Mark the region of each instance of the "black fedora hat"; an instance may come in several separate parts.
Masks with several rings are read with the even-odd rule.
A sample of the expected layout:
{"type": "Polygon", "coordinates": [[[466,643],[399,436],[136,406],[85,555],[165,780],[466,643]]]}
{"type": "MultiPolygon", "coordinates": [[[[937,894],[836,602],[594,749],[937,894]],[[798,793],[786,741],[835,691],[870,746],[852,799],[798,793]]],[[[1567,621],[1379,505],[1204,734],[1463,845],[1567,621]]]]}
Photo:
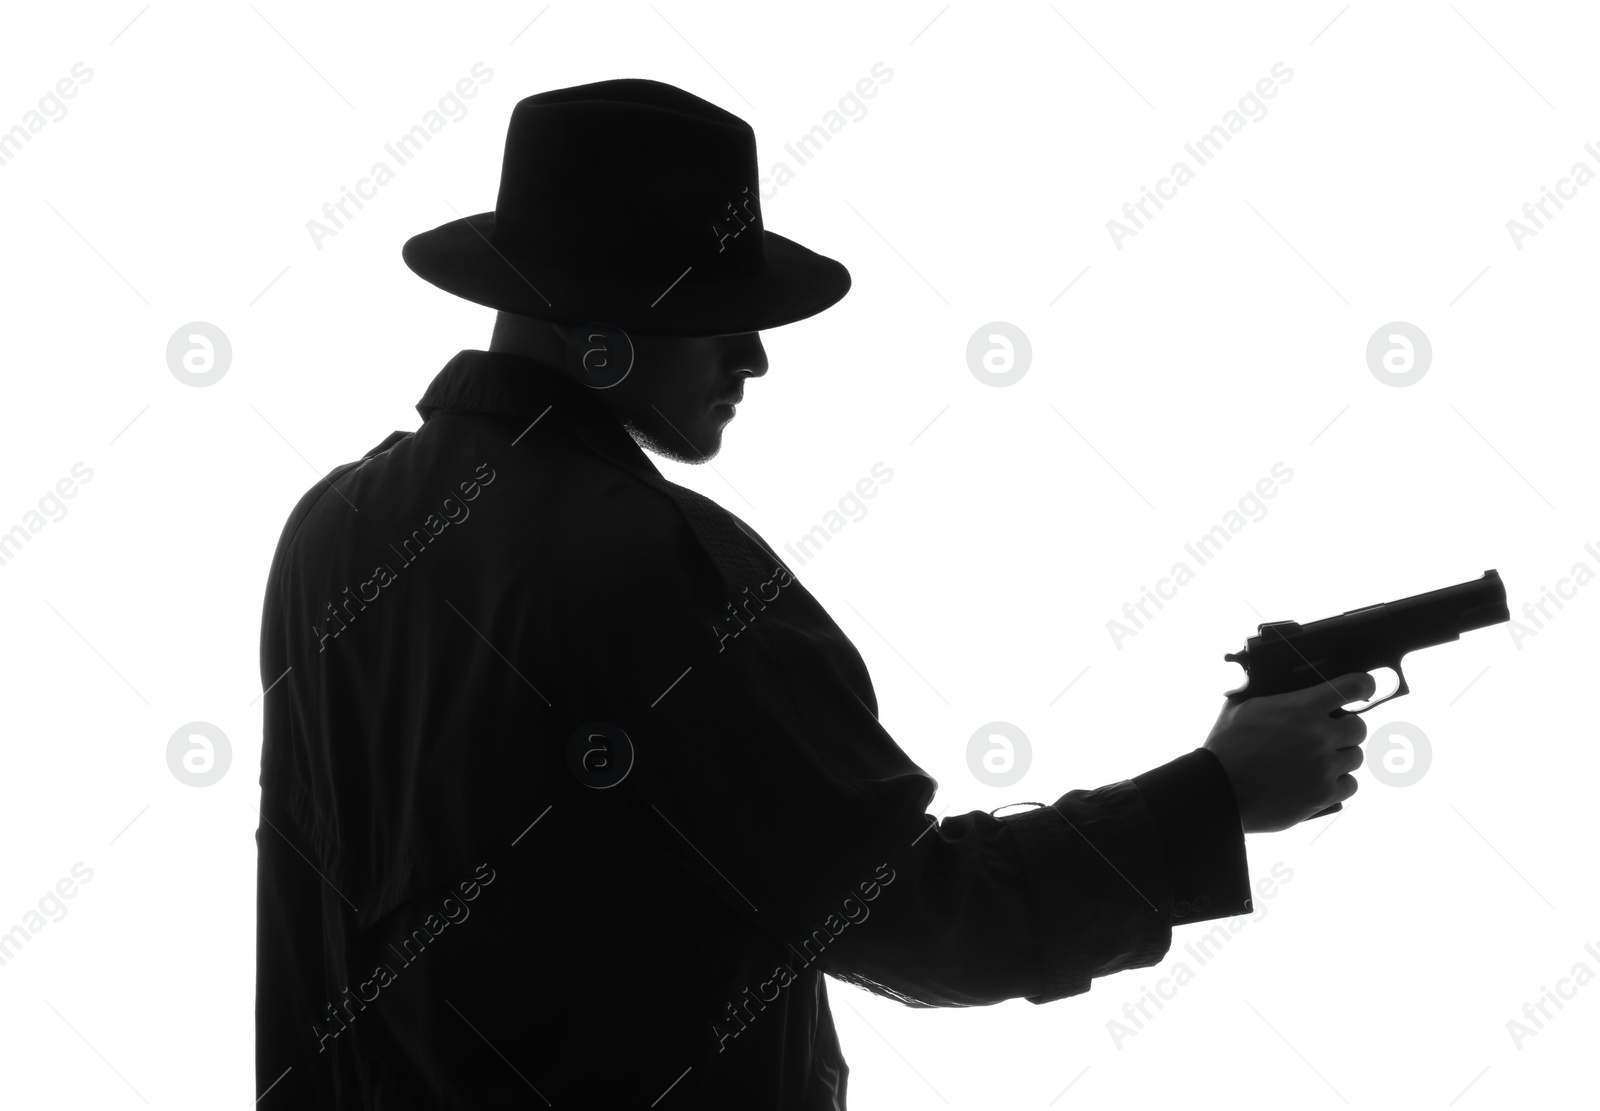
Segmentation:
{"type": "Polygon", "coordinates": [[[648,79],[616,79],[543,92],[520,100],[511,116],[495,210],[449,222],[406,241],[404,262],[425,280],[465,299],[514,314],[576,326],[600,321],[641,334],[714,336],[762,330],[813,316],[841,300],[851,285],[845,266],[765,229],[761,215],[754,131],[744,120],[680,88],[648,79]]]}

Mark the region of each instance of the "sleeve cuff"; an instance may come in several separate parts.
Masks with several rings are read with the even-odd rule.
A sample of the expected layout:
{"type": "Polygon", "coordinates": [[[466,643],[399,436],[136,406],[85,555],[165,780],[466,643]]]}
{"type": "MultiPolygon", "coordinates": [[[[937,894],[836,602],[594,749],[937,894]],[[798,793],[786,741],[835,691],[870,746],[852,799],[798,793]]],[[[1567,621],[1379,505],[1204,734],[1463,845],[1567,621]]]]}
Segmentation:
{"type": "Polygon", "coordinates": [[[1172,921],[1176,924],[1217,919],[1251,912],[1251,903],[1245,841],[1237,806],[1227,775],[1215,756],[1205,749],[1198,749],[1132,779],[1154,819],[1165,854],[1173,892],[1172,921]]]}
{"type": "Polygon", "coordinates": [[[1161,838],[1139,791],[1129,779],[1094,790],[1074,790],[1050,805],[1003,819],[1012,829],[1038,908],[1042,975],[1041,992],[1024,998],[1038,1005],[1089,991],[1092,979],[1127,969],[1157,965],[1171,945],[1171,904],[1161,838]]]}

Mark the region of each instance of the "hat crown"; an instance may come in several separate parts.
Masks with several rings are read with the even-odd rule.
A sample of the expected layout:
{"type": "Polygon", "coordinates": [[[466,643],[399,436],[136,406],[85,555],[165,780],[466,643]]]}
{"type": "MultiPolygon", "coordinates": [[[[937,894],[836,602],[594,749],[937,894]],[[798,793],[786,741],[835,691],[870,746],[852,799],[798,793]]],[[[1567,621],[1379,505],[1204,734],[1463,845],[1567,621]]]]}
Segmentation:
{"type": "Polygon", "coordinates": [[[765,256],[754,132],[744,120],[684,90],[646,79],[620,79],[538,93],[517,103],[509,125],[492,235],[495,247],[513,256],[543,258],[579,273],[599,274],[619,265],[668,281],[725,278],[760,270],[765,256]]]}
{"type": "Polygon", "coordinates": [[[850,272],[838,262],[764,227],[754,133],[744,120],[682,89],[649,79],[626,78],[548,91],[520,100],[511,113],[496,209],[458,218],[407,238],[401,253],[411,270],[440,289],[503,312],[575,327],[601,322],[641,335],[716,336],[754,332],[804,319],[834,305],[850,288],[850,272]]]}

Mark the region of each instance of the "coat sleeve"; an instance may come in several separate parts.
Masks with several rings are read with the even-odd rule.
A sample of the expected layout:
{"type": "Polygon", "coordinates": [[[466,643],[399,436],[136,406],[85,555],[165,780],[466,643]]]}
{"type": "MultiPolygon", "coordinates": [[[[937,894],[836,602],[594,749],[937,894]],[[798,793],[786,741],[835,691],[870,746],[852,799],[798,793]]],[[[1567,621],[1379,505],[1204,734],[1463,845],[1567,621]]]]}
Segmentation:
{"type": "Polygon", "coordinates": [[[880,725],[864,662],[816,601],[780,564],[758,582],[730,583],[666,500],[631,506],[627,535],[590,534],[571,543],[552,611],[562,659],[553,662],[572,704],[561,711],[571,729],[605,721],[628,736],[634,761],[623,785],[661,818],[660,837],[679,846],[684,868],[735,912],[799,954],[817,952],[828,973],[915,1006],[972,1006],[1021,997],[1039,1003],[1087,991],[1091,978],[1159,962],[1170,946],[1172,925],[1248,910],[1243,834],[1225,776],[1211,754],[1198,750],[1132,780],[1067,793],[1050,806],[1000,818],[978,811],[937,820],[927,813],[937,786],[880,725]]]}

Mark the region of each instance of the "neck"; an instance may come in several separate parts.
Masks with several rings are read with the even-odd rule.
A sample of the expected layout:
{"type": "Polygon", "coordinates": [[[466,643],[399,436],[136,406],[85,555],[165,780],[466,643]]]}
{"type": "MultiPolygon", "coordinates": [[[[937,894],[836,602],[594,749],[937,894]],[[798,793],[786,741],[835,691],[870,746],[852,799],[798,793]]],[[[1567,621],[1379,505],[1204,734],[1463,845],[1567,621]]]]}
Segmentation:
{"type": "Polygon", "coordinates": [[[566,363],[566,340],[552,323],[532,319],[502,311],[498,313],[488,349],[491,352],[512,354],[522,356],[558,370],[564,370],[566,363]]]}

